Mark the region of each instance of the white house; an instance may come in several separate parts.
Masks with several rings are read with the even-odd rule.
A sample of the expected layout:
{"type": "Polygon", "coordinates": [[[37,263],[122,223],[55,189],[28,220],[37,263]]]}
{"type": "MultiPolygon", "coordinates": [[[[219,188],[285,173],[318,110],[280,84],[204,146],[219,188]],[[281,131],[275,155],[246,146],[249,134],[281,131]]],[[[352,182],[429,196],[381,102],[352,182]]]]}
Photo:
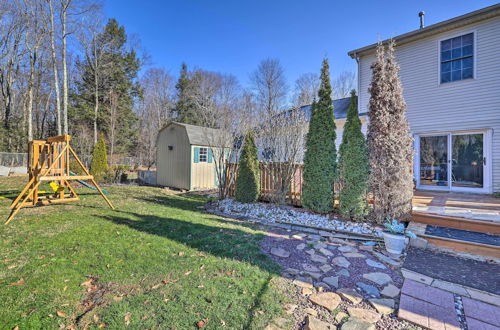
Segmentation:
{"type": "MultiPolygon", "coordinates": [[[[396,56],[400,66],[400,74],[407,106],[407,116],[415,142],[415,177],[418,189],[486,193],[500,192],[500,3],[473,12],[394,37],[396,44],[396,56]]],[[[370,65],[374,61],[376,44],[349,51],[348,55],[357,60],[358,66],[358,105],[360,113],[368,112],[369,95],[368,90],[371,79],[370,65]]]]}

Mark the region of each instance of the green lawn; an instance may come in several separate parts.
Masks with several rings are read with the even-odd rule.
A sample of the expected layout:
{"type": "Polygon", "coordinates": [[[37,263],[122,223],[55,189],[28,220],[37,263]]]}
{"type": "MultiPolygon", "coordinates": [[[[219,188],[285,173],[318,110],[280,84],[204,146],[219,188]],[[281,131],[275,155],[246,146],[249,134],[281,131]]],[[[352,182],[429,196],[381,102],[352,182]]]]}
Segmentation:
{"type": "Polygon", "coordinates": [[[199,207],[206,201],[200,196],[169,196],[159,188],[130,186],[106,187],[116,208],[115,212],[108,208],[100,196],[90,189],[78,189],[82,200],[77,203],[22,209],[8,226],[2,225],[9,212],[8,206],[28,179],[18,178],[0,178],[0,329],[56,328],[62,325],[80,328],[124,328],[166,328],[189,329],[196,328],[198,322],[207,329],[234,328],[262,328],[272,319],[280,315],[283,296],[276,283],[278,267],[259,250],[258,244],[263,234],[250,227],[225,222],[215,216],[204,213],[199,207]]]}

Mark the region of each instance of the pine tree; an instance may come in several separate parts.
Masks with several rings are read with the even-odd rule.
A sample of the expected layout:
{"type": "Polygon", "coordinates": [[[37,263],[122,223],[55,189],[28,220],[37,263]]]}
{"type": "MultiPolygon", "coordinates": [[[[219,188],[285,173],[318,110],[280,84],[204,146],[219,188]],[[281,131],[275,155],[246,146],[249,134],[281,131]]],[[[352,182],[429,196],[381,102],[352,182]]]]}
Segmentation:
{"type": "Polygon", "coordinates": [[[413,184],[412,169],[413,157],[412,140],[408,123],[406,119],[406,106],[402,93],[402,88],[399,76],[399,67],[394,56],[394,43],[390,42],[386,57],[384,53],[384,47],[380,42],[377,48],[376,60],[372,65],[372,81],[369,89],[371,96],[369,104],[369,114],[370,122],[368,130],[368,139],[370,170],[370,188],[374,197],[373,217],[375,221],[381,223],[389,218],[403,220],[409,218],[412,208],[413,184]]]}
{"type": "Polygon", "coordinates": [[[254,134],[250,131],[245,137],[244,144],[242,148],[236,183],[235,199],[240,202],[246,202],[244,203],[254,202],[258,199],[260,192],[260,174],[259,163],[257,153],[257,148],[255,142],[254,134]]]}
{"type": "Polygon", "coordinates": [[[313,103],[311,110],[311,117],[306,142],[306,150],[304,160],[304,171],[303,175],[304,181],[302,191],[302,202],[303,206],[317,212],[330,212],[333,208],[333,203],[334,193],[333,188],[336,172],[336,129],[333,108],[333,103],[331,98],[332,90],[329,75],[329,67],[328,60],[324,58],[321,71],[321,81],[320,88],[318,92],[319,101],[313,103]]]}
{"type": "Polygon", "coordinates": [[[362,126],[357,107],[357,97],[354,89],[351,93],[351,98],[343,133],[342,142],[339,149],[339,175],[340,191],[339,195],[340,213],[344,216],[351,218],[358,219],[362,218],[368,214],[367,195],[369,174],[368,153],[365,138],[361,130],[362,126]]]}
{"type": "Polygon", "coordinates": [[[102,178],[102,177],[108,170],[107,154],[106,145],[103,136],[101,136],[98,142],[94,147],[91,165],[90,170],[91,174],[95,176],[97,180],[102,178]]]}
{"type": "Polygon", "coordinates": [[[182,62],[180,76],[178,81],[176,85],[177,93],[177,102],[175,108],[176,113],[177,111],[177,121],[188,124],[196,125],[200,125],[202,122],[202,117],[198,114],[197,107],[193,99],[193,95],[195,92],[195,81],[189,77],[189,73],[186,64],[182,62]]]}

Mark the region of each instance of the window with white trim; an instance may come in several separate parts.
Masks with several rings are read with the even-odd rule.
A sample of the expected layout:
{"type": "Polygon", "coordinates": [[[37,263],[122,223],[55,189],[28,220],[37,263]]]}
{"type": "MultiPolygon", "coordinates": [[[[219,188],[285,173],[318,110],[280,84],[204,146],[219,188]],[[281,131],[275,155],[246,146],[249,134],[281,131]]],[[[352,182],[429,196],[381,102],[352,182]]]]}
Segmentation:
{"type": "Polygon", "coordinates": [[[440,82],[443,83],[473,78],[473,74],[474,60],[473,56],[474,52],[474,36],[472,32],[464,35],[441,41],[440,50],[440,82]]]}
{"type": "Polygon", "coordinates": [[[199,153],[199,162],[207,162],[208,156],[208,148],[205,148],[201,147],[199,153]]]}

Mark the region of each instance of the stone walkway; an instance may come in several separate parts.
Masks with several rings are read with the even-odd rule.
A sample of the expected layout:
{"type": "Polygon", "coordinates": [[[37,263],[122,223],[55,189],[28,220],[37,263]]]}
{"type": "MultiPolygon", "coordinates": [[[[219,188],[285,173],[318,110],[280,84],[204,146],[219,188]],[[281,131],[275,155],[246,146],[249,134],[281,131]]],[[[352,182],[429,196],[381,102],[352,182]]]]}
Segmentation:
{"type": "Polygon", "coordinates": [[[459,329],[467,327],[469,330],[482,329],[500,329],[500,307],[495,306],[469,298],[460,296],[425,284],[406,279],[402,287],[398,317],[426,328],[438,330],[445,329],[459,329]]]}

